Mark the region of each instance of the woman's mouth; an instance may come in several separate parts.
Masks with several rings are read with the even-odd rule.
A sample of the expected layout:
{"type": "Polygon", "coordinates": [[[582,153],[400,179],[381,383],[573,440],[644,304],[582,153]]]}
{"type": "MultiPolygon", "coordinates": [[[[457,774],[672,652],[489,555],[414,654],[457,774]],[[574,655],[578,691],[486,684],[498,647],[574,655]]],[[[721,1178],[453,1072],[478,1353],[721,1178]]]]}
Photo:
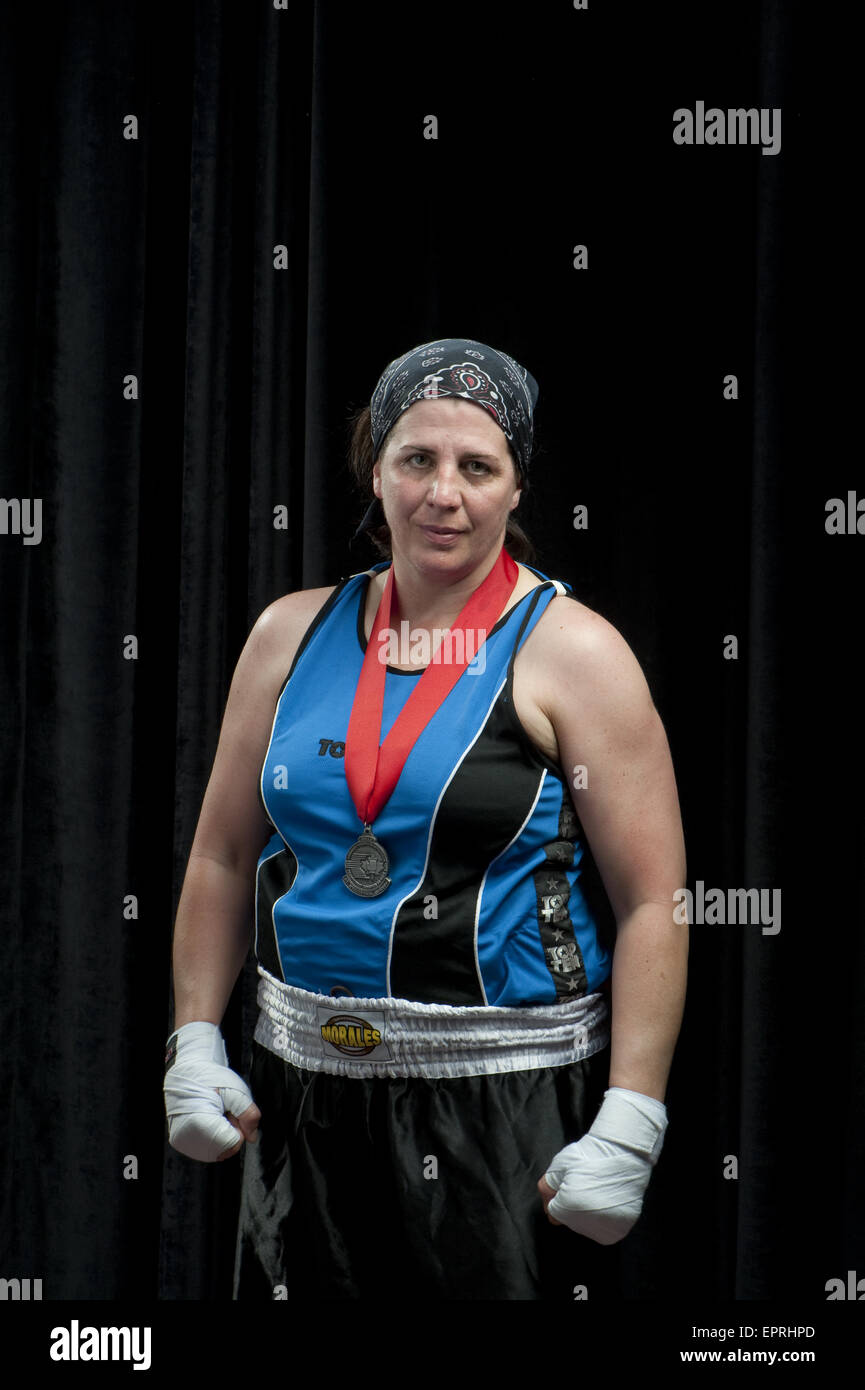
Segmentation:
{"type": "Polygon", "coordinates": [[[427,537],[434,543],[442,545],[455,542],[462,533],[458,529],[424,525],[420,528],[427,537]]]}

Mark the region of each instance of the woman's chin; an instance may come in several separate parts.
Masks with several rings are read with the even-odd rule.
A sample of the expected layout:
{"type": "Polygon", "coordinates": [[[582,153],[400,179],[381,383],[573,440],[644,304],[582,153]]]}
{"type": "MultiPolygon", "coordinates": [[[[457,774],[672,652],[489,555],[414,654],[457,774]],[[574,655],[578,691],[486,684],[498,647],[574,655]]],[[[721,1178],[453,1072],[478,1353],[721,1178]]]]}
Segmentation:
{"type": "Polygon", "coordinates": [[[419,570],[434,575],[454,572],[467,573],[479,562],[471,547],[466,544],[464,536],[454,536],[450,543],[440,544],[421,536],[402,549],[394,549],[394,555],[400,555],[419,570]]]}
{"type": "Polygon", "coordinates": [[[458,548],[443,550],[428,546],[414,546],[407,552],[394,547],[393,554],[398,573],[406,565],[419,579],[436,585],[441,584],[461,583],[470,578],[475,571],[480,571],[479,582],[489,571],[499,550],[493,546],[479,553],[475,546],[462,545],[458,548]]]}

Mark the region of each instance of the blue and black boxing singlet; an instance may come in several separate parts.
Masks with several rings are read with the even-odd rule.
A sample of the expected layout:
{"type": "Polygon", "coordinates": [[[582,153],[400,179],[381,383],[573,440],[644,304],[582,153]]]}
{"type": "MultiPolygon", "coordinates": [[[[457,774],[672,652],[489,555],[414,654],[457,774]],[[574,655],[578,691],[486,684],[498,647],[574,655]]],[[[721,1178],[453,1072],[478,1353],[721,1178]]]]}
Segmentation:
{"type": "MultiPolygon", "coordinates": [[[[494,626],[472,665],[466,668],[413,747],[394,790],[372,827],[388,854],[390,887],[377,898],[358,898],[343,882],[346,854],[363,829],[347,787],[344,765],[346,731],[365,650],[364,609],[370,579],[386,562],[341,581],[308,628],[280,692],[260,781],[261,802],[275,831],[259,857],[256,878],[256,954],[260,965],[278,980],[314,994],[403,999],[422,1003],[523,1007],[575,999],[598,990],[610,974],[611,955],[599,932],[598,913],[583,890],[582,871],[588,855],[562,771],[533,745],[513,709],[513,668],[516,654],[554,596],[571,590],[533,570],[545,582],[520,599],[494,626]]],[[[422,673],[387,670],[381,733],[382,742],[422,673]]]]}

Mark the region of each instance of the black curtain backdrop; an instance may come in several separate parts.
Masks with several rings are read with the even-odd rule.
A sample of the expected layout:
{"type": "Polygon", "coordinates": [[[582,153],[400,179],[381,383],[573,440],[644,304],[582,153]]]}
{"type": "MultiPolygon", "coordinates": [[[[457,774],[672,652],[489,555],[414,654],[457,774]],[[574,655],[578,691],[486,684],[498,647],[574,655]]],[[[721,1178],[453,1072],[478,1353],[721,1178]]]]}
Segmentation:
{"type": "MultiPolygon", "coordinates": [[[[865,1271],[863,1192],[863,888],[861,580],[865,535],[826,533],[826,501],[865,488],[862,464],[836,428],[854,373],[823,312],[847,304],[854,171],[843,146],[843,80],[827,106],[812,82],[830,37],[840,64],[847,39],[809,6],[777,2],[621,5],[560,0],[474,9],[303,0],[68,3],[0,7],[2,171],[0,493],[2,885],[0,1278],[41,1279],[43,1300],[229,1300],[240,1165],[197,1166],[167,1148],[161,1091],[163,1044],[171,1026],[170,947],[174,915],[233,668],[254,618],[278,595],[366,568],[373,552],[349,539],[365,504],[352,493],[345,460],[348,419],[391,357],[433,336],[467,334],[511,351],[540,381],[537,458],[521,513],[546,571],[619,627],[643,664],[672,746],[686,831],[689,886],[782,890],[781,927],[694,925],[687,1010],[668,1091],[669,1133],[638,1228],[619,1249],[621,1298],[646,1301],[795,1299],[825,1305],[827,1280],[865,1271]],[[782,109],[782,149],[674,144],[673,111],[696,105],[782,109]],[[13,500],[42,499],[41,535],[25,538],[13,500]]],[[[254,970],[248,966],[223,1027],[233,1065],[246,1067],[254,1012],[254,970]]]]}

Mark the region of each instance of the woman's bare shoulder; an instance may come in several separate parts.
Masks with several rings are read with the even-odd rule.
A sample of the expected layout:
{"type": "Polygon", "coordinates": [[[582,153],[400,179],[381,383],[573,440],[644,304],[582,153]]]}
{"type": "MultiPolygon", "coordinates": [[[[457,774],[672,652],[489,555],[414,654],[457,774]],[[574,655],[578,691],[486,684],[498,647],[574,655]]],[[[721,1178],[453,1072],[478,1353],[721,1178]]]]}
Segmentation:
{"type": "Polygon", "coordinates": [[[558,594],[552,598],[535,629],[539,639],[538,646],[543,645],[551,652],[558,654],[564,649],[577,652],[584,657],[593,653],[600,656],[627,645],[624,638],[608,620],[571,594],[558,594]]]}
{"type": "Polygon", "coordinates": [[[571,595],[557,595],[550,603],[526,643],[539,669],[547,674],[547,683],[552,691],[558,686],[563,691],[573,693],[577,687],[585,694],[591,689],[604,701],[618,688],[642,692],[645,688],[645,678],[636,657],[625,638],[610,621],[571,595]]]}
{"type": "Polygon", "coordinates": [[[253,629],[265,636],[276,634],[284,638],[300,627],[304,631],[337,587],[332,585],[319,588],[296,590],[281,596],[268,605],[259,616],[253,629]]]}
{"type": "Polygon", "coordinates": [[[274,678],[284,679],[305,633],[336,588],[331,586],[293,591],[275,600],[262,611],[252,629],[248,642],[255,647],[258,657],[273,673],[274,678]]]}

